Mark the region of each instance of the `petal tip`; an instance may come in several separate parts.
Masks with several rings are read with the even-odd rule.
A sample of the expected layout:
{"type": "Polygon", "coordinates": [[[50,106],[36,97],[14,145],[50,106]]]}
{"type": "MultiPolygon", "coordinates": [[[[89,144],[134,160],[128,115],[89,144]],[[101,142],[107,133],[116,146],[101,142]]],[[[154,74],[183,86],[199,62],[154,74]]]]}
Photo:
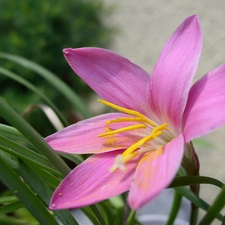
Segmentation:
{"type": "Polygon", "coordinates": [[[50,202],[49,207],[47,207],[51,210],[56,210],[57,208],[55,203],[50,202]]]}
{"type": "Polygon", "coordinates": [[[186,19],[186,22],[192,23],[198,26],[201,31],[200,25],[199,18],[197,14],[194,14],[190,16],[186,19]]]}
{"type": "Polygon", "coordinates": [[[66,55],[67,55],[74,49],[70,48],[65,48],[64,50],[63,48],[63,54],[66,55]]]}

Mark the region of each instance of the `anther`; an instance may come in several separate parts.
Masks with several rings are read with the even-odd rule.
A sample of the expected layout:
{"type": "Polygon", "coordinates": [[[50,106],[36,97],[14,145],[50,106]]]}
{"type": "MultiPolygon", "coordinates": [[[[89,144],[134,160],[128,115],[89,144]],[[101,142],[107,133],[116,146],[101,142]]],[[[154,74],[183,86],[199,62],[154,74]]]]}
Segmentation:
{"type": "Polygon", "coordinates": [[[154,122],[147,118],[142,114],[134,110],[131,110],[117,105],[104,100],[98,99],[99,102],[108,106],[112,108],[127,114],[135,116],[139,118],[140,118],[147,123],[148,123],[152,126],[155,127],[157,126],[154,122]]]}
{"type": "Polygon", "coordinates": [[[147,128],[147,126],[143,124],[135,124],[137,125],[133,125],[122,128],[116,130],[105,132],[107,133],[99,134],[98,137],[103,137],[116,134],[121,133],[127,131],[129,131],[143,128],[147,128]]]}

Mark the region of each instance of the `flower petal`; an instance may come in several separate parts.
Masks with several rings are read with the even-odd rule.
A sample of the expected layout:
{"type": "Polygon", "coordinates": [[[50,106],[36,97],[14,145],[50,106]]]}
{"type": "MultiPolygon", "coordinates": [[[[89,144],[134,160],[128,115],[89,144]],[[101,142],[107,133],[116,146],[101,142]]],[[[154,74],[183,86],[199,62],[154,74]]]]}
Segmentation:
{"type": "Polygon", "coordinates": [[[194,15],[189,17],[184,21],[167,42],[153,70],[149,85],[148,87],[150,95],[149,97],[150,107],[152,110],[158,117],[162,121],[166,121],[173,124],[175,129],[179,131],[181,124],[181,120],[191,83],[193,77],[198,63],[202,44],[202,35],[200,25],[197,16],[194,15]]]}
{"type": "Polygon", "coordinates": [[[52,197],[49,209],[57,209],[76,208],[86,206],[103,200],[122,193],[129,189],[131,180],[133,176],[137,162],[137,160],[133,160],[126,164],[127,170],[125,171],[117,170],[113,173],[109,172],[110,167],[114,164],[114,160],[117,154],[121,154],[123,151],[116,151],[112,152],[94,155],[90,157],[84,162],[74,169],[61,183],[55,191],[52,197]]]}
{"type": "Polygon", "coordinates": [[[129,60],[110,51],[104,49],[98,48],[80,48],[76,49],[64,49],[63,51],[66,59],[74,71],[97,93],[106,100],[118,105],[128,108],[133,109],[146,114],[148,113],[147,94],[147,85],[149,78],[149,74],[139,67],[130,62],[129,60]]]}
{"type": "Polygon", "coordinates": [[[129,203],[132,208],[136,210],[151,200],[155,197],[165,188],[169,185],[175,176],[180,166],[183,157],[184,149],[184,142],[183,137],[184,136],[180,135],[164,146],[163,150],[159,149],[143,157],[140,161],[138,165],[137,170],[135,173],[133,182],[130,191],[128,198],[129,203]]]}
{"type": "Polygon", "coordinates": [[[190,91],[188,100],[186,108],[184,113],[183,120],[183,133],[186,142],[190,141],[190,140],[206,134],[225,124],[225,63],[217,68],[211,71],[194,84],[190,91]]]}
{"type": "Polygon", "coordinates": [[[99,134],[103,134],[109,129],[119,129],[119,128],[134,124],[130,122],[123,122],[106,125],[106,121],[116,119],[122,117],[126,117],[128,116],[121,113],[108,113],[88,119],[79,122],[73,125],[67,127],[49,136],[45,139],[50,146],[57,151],[65,153],[87,154],[94,153],[100,153],[114,150],[119,149],[123,149],[128,147],[140,139],[137,131],[131,132],[124,132],[115,136],[98,137],[99,134]]]}

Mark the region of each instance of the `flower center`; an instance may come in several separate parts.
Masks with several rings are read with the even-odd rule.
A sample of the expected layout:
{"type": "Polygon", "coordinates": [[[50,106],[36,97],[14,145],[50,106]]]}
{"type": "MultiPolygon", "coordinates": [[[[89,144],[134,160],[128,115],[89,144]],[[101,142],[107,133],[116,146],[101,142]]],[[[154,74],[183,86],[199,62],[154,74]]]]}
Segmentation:
{"type": "MultiPolygon", "coordinates": [[[[149,142],[152,141],[158,137],[163,134],[163,130],[167,130],[169,124],[165,123],[158,125],[148,118],[139,112],[122,107],[104,100],[98,100],[98,101],[110,107],[133,117],[123,117],[112,120],[105,121],[107,128],[105,133],[97,135],[100,137],[106,137],[108,138],[114,135],[129,131],[144,129],[150,130],[150,132],[142,138],[136,142],[126,149],[123,153],[116,156],[114,165],[110,169],[111,172],[115,172],[118,168],[122,170],[126,170],[125,163],[131,160],[137,156],[141,154],[146,154],[156,149],[155,147],[147,146],[145,145],[149,142]],[[120,123],[123,122],[137,122],[133,125],[131,125],[117,129],[113,130],[109,128],[109,124],[120,123]]],[[[162,149],[162,146],[157,147],[162,149]]],[[[141,130],[140,133],[144,133],[141,130]]]]}

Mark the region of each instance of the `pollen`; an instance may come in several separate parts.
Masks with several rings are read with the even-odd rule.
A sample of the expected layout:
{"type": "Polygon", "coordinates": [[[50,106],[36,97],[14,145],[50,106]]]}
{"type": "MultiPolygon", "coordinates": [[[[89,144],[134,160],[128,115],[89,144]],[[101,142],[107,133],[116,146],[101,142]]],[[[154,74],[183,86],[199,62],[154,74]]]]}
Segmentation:
{"type": "Polygon", "coordinates": [[[111,145],[116,144],[117,140],[117,135],[121,134],[121,133],[125,135],[127,140],[129,140],[131,136],[128,136],[135,130],[140,133],[139,140],[126,149],[123,153],[116,156],[113,164],[109,171],[114,173],[118,169],[122,170],[122,171],[126,170],[125,164],[133,159],[137,156],[142,154],[143,155],[147,154],[157,149],[160,149],[159,154],[163,154],[163,146],[158,146],[154,147],[154,144],[150,143],[163,134],[164,131],[168,129],[168,125],[169,124],[165,123],[158,125],[144,115],[137,111],[128,109],[106,101],[102,100],[97,100],[100,102],[127,115],[127,117],[123,117],[111,120],[108,120],[105,122],[106,128],[104,133],[98,135],[99,138],[105,138],[106,144],[111,145]],[[123,122],[130,122],[133,124],[123,127],[118,126],[118,129],[112,129],[111,125],[116,124],[121,125],[119,124],[123,122]]]}

